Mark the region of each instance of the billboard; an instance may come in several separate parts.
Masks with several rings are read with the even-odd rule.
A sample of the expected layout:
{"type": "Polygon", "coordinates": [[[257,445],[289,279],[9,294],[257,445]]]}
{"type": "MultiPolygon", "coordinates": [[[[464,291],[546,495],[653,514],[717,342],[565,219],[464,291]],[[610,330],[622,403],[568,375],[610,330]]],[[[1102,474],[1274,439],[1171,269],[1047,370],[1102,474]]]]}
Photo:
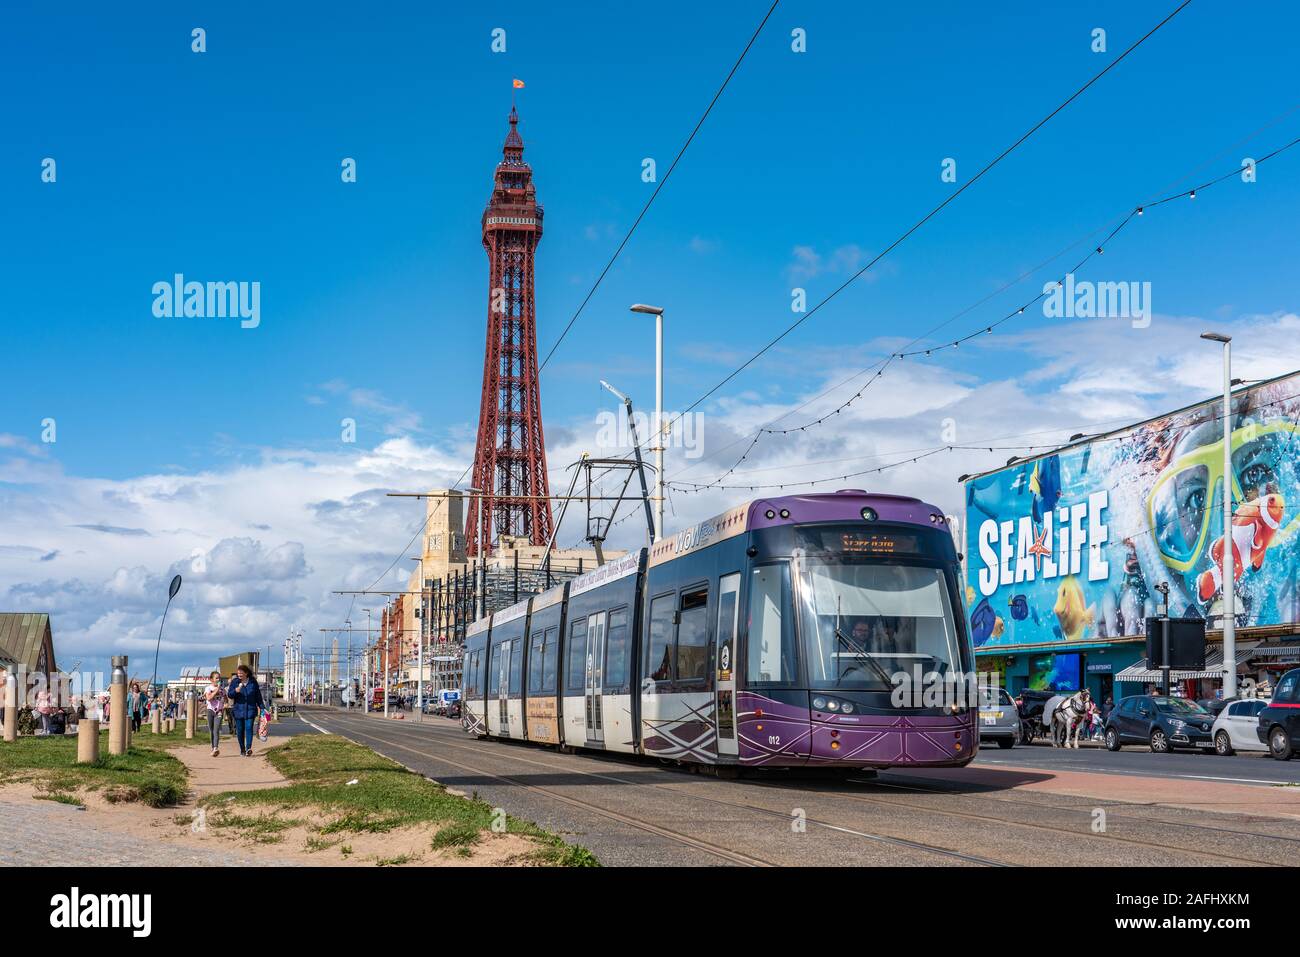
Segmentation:
{"type": "Polygon", "coordinates": [[[1169,615],[1205,619],[1211,628],[1221,628],[1224,541],[1222,499],[1226,471],[1234,500],[1231,538],[1236,587],[1235,620],[1238,627],[1275,626],[1300,621],[1297,573],[1300,569],[1300,372],[1233,394],[1229,468],[1225,470],[1222,401],[1208,402],[966,480],[967,614],[976,648],[989,651],[1021,645],[1070,644],[1145,635],[1145,619],[1164,610],[1158,585],[1169,584],[1169,615]]]}

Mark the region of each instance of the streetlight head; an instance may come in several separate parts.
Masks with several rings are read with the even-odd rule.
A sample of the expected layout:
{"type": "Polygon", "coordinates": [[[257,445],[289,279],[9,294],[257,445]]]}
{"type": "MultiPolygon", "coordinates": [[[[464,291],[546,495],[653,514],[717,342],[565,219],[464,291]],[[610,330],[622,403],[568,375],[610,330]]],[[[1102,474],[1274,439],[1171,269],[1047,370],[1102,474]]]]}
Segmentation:
{"type": "Polygon", "coordinates": [[[1200,338],[1205,340],[1218,342],[1226,344],[1231,341],[1231,337],[1217,332],[1207,332],[1201,334],[1200,338]]]}
{"type": "Polygon", "coordinates": [[[663,315],[664,309],[660,307],[638,303],[631,306],[630,311],[644,314],[657,315],[663,315]]]}

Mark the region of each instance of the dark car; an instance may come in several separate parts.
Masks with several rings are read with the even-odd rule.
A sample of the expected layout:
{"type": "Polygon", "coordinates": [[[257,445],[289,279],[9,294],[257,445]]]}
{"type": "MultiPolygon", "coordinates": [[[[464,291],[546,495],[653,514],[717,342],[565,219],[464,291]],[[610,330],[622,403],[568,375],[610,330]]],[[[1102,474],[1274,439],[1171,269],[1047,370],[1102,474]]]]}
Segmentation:
{"type": "Polygon", "coordinates": [[[1166,753],[1177,748],[1213,749],[1212,728],[1215,716],[1195,702],[1175,697],[1143,695],[1123,698],[1113,710],[1103,729],[1107,750],[1117,751],[1126,743],[1146,743],[1154,753],[1166,753]]]}
{"type": "Polygon", "coordinates": [[[1267,745],[1270,753],[1275,759],[1289,760],[1300,746],[1300,667],[1287,672],[1278,682],[1270,703],[1259,714],[1257,732],[1259,740],[1267,745]]]}

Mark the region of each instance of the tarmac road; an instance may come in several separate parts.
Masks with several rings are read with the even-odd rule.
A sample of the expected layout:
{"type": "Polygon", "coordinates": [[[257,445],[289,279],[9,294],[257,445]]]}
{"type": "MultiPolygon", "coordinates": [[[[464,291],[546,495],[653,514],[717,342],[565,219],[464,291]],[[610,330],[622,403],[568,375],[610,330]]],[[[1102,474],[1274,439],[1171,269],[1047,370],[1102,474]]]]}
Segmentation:
{"type": "Polygon", "coordinates": [[[1153,753],[1146,746],[1126,745],[1118,752],[1109,752],[1102,746],[1083,745],[1077,749],[1054,748],[1047,742],[1004,750],[989,744],[983,746],[976,761],[978,766],[993,767],[1006,766],[1039,768],[1047,770],[1072,769],[1099,773],[1139,775],[1194,781],[1215,780],[1230,783],[1264,785],[1300,785],[1300,759],[1278,762],[1263,752],[1239,752],[1232,756],[1220,756],[1213,752],[1180,750],[1164,754],[1153,753]]]}
{"type": "MultiPolygon", "coordinates": [[[[922,865],[987,866],[1032,864],[1197,866],[1281,863],[1300,855],[1300,795],[1261,786],[1196,780],[1171,787],[1166,776],[1039,770],[1024,764],[1082,760],[1085,752],[1049,756],[1035,748],[987,753],[971,768],[941,772],[885,771],[878,778],[838,779],[812,775],[776,774],[728,780],[643,759],[557,751],[526,743],[474,739],[448,719],[397,720],[304,706],[299,713],[314,730],[335,733],[365,745],[450,788],[476,796],[588,848],[605,865],[922,865]]],[[[1189,755],[1216,767],[1234,761],[1189,755]]]]}

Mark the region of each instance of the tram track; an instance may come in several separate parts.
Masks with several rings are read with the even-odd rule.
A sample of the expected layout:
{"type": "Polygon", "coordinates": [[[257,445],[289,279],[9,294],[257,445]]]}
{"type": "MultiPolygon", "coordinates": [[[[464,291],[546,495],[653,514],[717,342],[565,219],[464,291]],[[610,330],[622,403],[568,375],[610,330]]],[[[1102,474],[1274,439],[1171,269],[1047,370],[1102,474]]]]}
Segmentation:
{"type": "MultiPolygon", "coordinates": [[[[956,818],[1078,837],[1082,832],[1072,828],[971,812],[928,806],[920,807],[880,797],[847,792],[804,787],[817,793],[874,805],[935,814],[956,818]]],[[[1165,843],[1115,835],[1105,832],[1089,831],[1090,836],[1119,844],[1139,846],[1162,851],[1174,851],[1198,857],[1205,857],[1221,863],[1226,862],[1255,866],[1275,866],[1254,857],[1244,857],[1221,852],[1175,846],[1165,843]]],[[[1005,802],[1046,810],[1065,810],[1074,813],[1086,813],[1077,808],[1066,808],[1054,805],[1030,805],[1023,802],[1005,802]]],[[[787,790],[799,789],[796,785],[772,782],[753,782],[756,786],[787,790]]],[[[1139,818],[1129,818],[1147,824],[1167,825],[1171,822],[1144,821],[1139,818]]],[[[1240,836],[1267,837],[1264,835],[1252,835],[1248,832],[1231,831],[1240,836]]]]}
{"type": "MultiPolygon", "coordinates": [[[[1208,831],[1246,838],[1280,841],[1300,845],[1300,838],[1271,832],[1262,832],[1183,821],[1174,821],[1131,814],[1108,812],[1108,816],[1138,823],[1208,831]]],[[[975,796],[988,801],[1015,807],[1035,809],[1047,809],[1079,814],[1091,814],[1091,809],[1066,805],[1026,802],[996,796],[978,791],[975,796]]],[[[949,788],[935,787],[872,780],[855,782],[893,789],[940,796],[952,796],[960,793],[949,788]]],[[[1095,806],[1124,807],[1157,807],[1161,805],[1109,800],[1094,801],[1095,806]]]]}
{"type": "MultiPolygon", "coordinates": [[[[815,794],[828,798],[837,798],[910,812],[938,814],[945,817],[1069,836],[1074,839],[1086,833],[1071,827],[930,806],[921,807],[877,796],[832,790],[809,783],[751,781],[747,783],[758,787],[815,794]]],[[[750,804],[727,801],[717,797],[701,795],[670,784],[637,781],[607,773],[583,770],[516,755],[508,755],[509,760],[551,770],[578,774],[643,788],[652,788],[682,794],[710,803],[785,818],[784,814],[750,804]]],[[[1258,857],[1251,857],[1153,840],[1089,831],[1086,835],[1114,843],[1164,852],[1174,852],[1215,862],[1257,866],[1272,866],[1258,857]]],[[[807,823],[872,840],[988,866],[1016,866],[1012,863],[966,852],[889,835],[874,834],[809,817],[807,823]]],[[[1266,840],[1281,839],[1300,844],[1300,839],[1236,829],[1128,815],[1114,815],[1143,826],[1207,830],[1243,839],[1266,840]]],[[[1040,811],[1052,810],[1074,814],[1089,814],[1088,810],[1054,804],[1037,804],[980,796],[985,799],[1040,811]]],[[[872,780],[871,785],[911,790],[938,796],[954,793],[940,789],[872,780]]],[[[440,746],[480,754],[479,749],[441,739],[440,746]]],[[[509,748],[521,746],[522,742],[497,742],[509,748]]],[[[592,755],[598,757],[618,759],[623,755],[592,755]]],[[[401,730],[418,734],[415,726],[401,730]]],[[[489,773],[476,768],[476,773],[489,773]]]]}
{"type": "MultiPolygon", "coordinates": [[[[643,820],[626,816],[599,805],[556,793],[551,789],[529,784],[499,773],[469,766],[374,734],[360,733],[360,735],[390,746],[507,782],[513,786],[525,788],[642,829],[662,834],[723,857],[739,856],[762,866],[781,866],[776,863],[749,856],[663,827],[643,820]]],[[[500,754],[502,759],[558,772],[570,773],[644,789],[651,789],[689,798],[709,804],[756,813],[788,824],[791,819],[788,813],[691,792],[668,784],[638,781],[606,773],[585,770],[524,757],[517,754],[500,754]]],[[[809,816],[804,819],[805,824],[877,843],[906,849],[978,866],[1007,867],[1015,864],[949,848],[891,835],[878,834],[844,826],[809,816]]],[[[481,749],[440,739],[438,746],[472,754],[482,754],[481,749]]],[[[391,730],[418,735],[417,727],[391,730]]],[[[509,747],[523,742],[493,742],[509,747]]]]}

